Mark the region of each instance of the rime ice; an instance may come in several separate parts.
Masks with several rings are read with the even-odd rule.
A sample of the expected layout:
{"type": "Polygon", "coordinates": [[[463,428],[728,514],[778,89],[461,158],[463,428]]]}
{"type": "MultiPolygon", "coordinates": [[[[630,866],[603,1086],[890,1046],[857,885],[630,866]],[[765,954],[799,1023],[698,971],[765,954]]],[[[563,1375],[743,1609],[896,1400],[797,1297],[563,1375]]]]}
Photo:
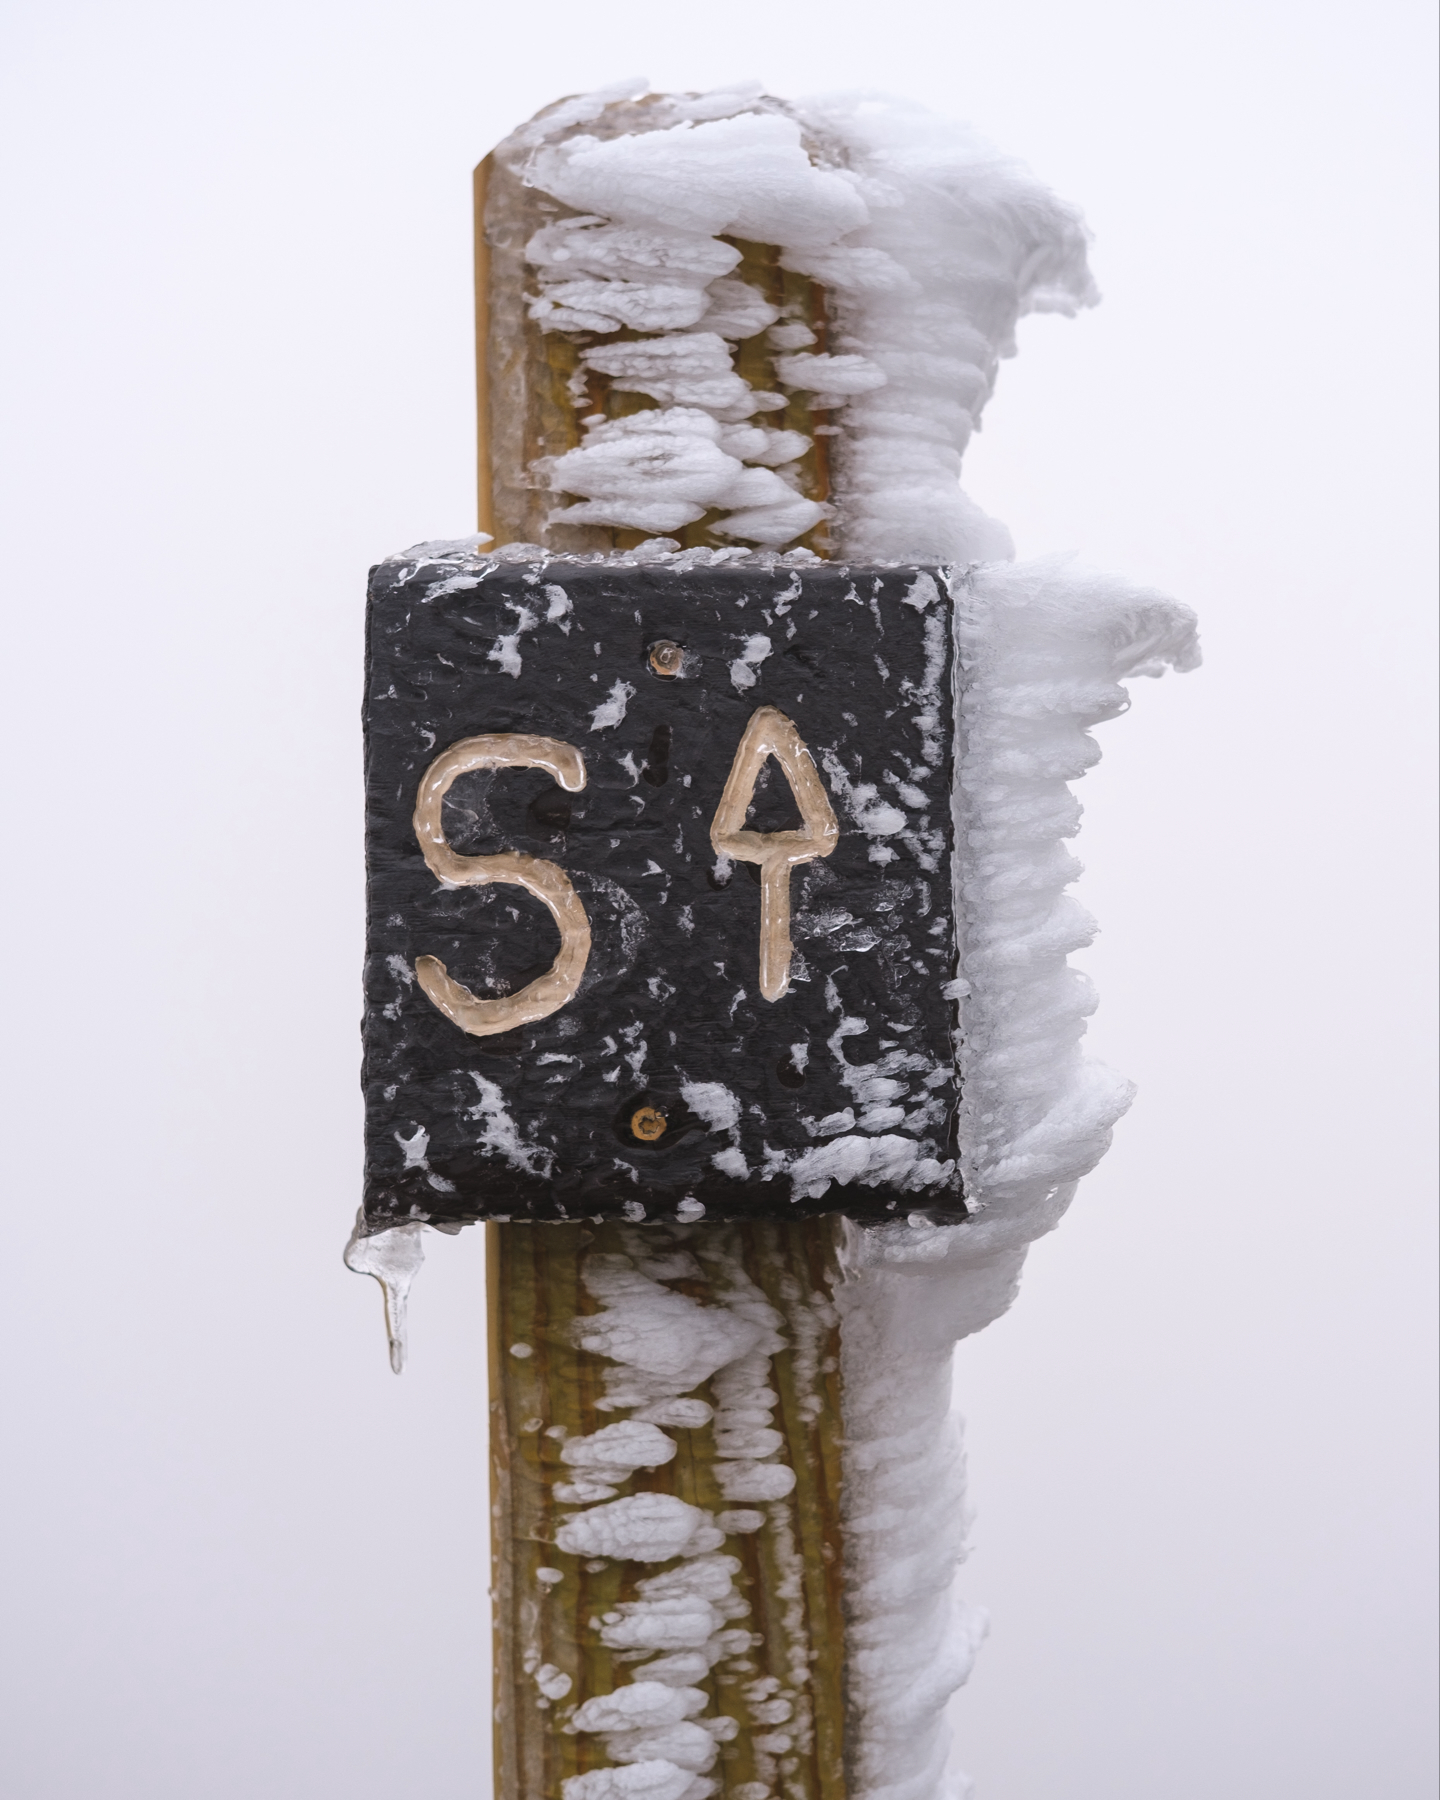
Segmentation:
{"type": "Polygon", "coordinates": [[[551,520],[671,532],[718,508],[714,532],[780,550],[828,518],[834,552],[853,559],[967,560],[1010,555],[1008,534],[964,497],[957,485],[961,459],[1024,312],[1073,311],[1095,302],[1079,214],[966,128],[898,100],[838,95],[792,103],[751,92],[716,98],[699,117],[691,100],[658,96],[631,105],[632,130],[586,130],[604,108],[558,106],[523,128],[495,153],[527,185],[570,211],[529,238],[524,257],[536,284],[529,315],[546,331],[639,335],[585,347],[582,362],[654,405],[621,420],[588,420],[580,447],[536,466],[533,476],[568,501],[551,520]],[[816,351],[814,330],[780,314],[754,287],[734,277],[741,240],[773,246],[782,266],[825,288],[832,345],[816,351]],[[833,491],[823,504],[800,494],[795,461],[812,441],[801,432],[766,433],[762,418],[788,394],[806,397],[816,428],[832,437],[833,491]],[[781,393],[754,386],[738,372],[740,348],[762,342],[781,393]]]}
{"type": "MultiPolygon", "coordinates": [[[[1094,927],[1069,894],[1079,810],[1070,786],[1099,756],[1089,730],[1127,706],[1126,680],[1198,663],[1193,615],[1167,598],[1057,560],[1015,564],[1009,535],[960,489],[960,462],[1025,312],[1072,312],[1096,302],[1079,214],[968,130],[901,102],[863,95],[784,103],[749,89],[636,102],[630,130],[607,129],[606,105],[634,102],[634,87],[565,101],[513,135],[497,154],[554,215],[524,243],[531,327],[575,337],[580,407],[586,370],[635,403],[622,417],[578,416],[575,447],[534,461],[524,478],[549,504],[548,527],[598,526],[647,534],[606,568],[806,568],[805,535],[838,560],[917,569],[903,602],[925,626],[925,670],[905,678],[920,743],[911,767],[871,781],[832,756],[824,766],[837,811],[882,872],[902,850],[945,896],[942,835],[926,823],[930,781],[960,844],[949,895],[953,953],[929,990],[959,1003],[953,1049],[927,1056],[870,1030],[837,974],[825,986],[826,1028],[792,1045],[794,1073],[840,1084],[799,1148],[776,1147],[727,1082],[688,1080],[682,1096],[710,1134],[710,1166],[723,1178],[770,1180],[796,1204],[866,1187],[922,1197],[959,1166],[970,1217],[959,1225],[912,1217],[846,1227],[841,1315],[847,1635],[853,1800],[941,1800],[948,1747],[946,1700],[967,1674],[985,1628],[955,1586],[966,1526],[962,1449],[950,1404],[952,1347],[1011,1303],[1028,1243],[1056,1224],[1129,1102],[1130,1084],[1083,1056],[1092,992],[1066,961],[1094,927]],[[827,337],[741,279],[742,242],[772,247],[780,266],[824,288],[827,337]],[[801,462],[823,440],[831,482],[821,500],[803,490],[801,462]],[[737,547],[680,550],[666,535],[701,522],[737,547]],[[942,1092],[959,1071],[958,1133],[944,1149],[942,1092]],[[956,697],[953,740],[937,698],[947,678],[956,697]],[[777,429],[766,416],[798,407],[805,429],[777,429]]],[[[598,1309],[575,1323],[575,1347],[605,1362],[603,1410],[623,1417],[566,1444],[559,1551],[637,1564],[634,1595],[593,1626],[604,1645],[637,1659],[628,1683],[576,1700],[569,1728],[603,1742],[610,1766],[566,1780],[563,1800],[704,1800],[727,1724],[694,1684],[744,1653],[728,1538],[780,1529],[795,1477],[767,1402],[770,1359],[789,1343],[804,1356],[803,1308],[789,1328],[723,1257],[647,1256],[637,1231],[631,1255],[586,1258],[584,1282],[598,1309]],[[665,1494],[619,1491],[675,1456],[670,1429],[703,1430],[727,1510],[713,1514],[665,1494]]],[[[497,635],[489,659],[518,681],[546,623],[569,635],[576,615],[563,585],[542,588],[553,555],[532,543],[481,552],[473,539],[406,553],[445,572],[428,597],[476,586],[486,568],[524,564],[538,596],[497,635]]],[[[358,1242],[346,1260],[383,1280],[395,1367],[403,1360],[404,1295],[419,1260],[420,1219],[358,1242]]],[[[804,1645],[793,1681],[746,1690],[772,1768],[805,1729],[804,1645]]],[[[493,1084],[478,1080],[473,1114],[481,1142],[526,1172],[550,1175],[549,1152],[523,1135],[493,1084]]],[[[786,602],[736,635],[724,676],[737,695],[757,689],[784,645],[786,602]]],[[[590,691],[590,732],[616,742],[637,689],[622,679],[590,691]]],[[[811,915],[815,932],[865,955],[875,930],[840,903],[811,915]]],[[[407,1176],[435,1184],[423,1131],[400,1142],[407,1176]]],[[[642,1067],[649,1045],[611,1040],[609,1082],[642,1067]]]]}

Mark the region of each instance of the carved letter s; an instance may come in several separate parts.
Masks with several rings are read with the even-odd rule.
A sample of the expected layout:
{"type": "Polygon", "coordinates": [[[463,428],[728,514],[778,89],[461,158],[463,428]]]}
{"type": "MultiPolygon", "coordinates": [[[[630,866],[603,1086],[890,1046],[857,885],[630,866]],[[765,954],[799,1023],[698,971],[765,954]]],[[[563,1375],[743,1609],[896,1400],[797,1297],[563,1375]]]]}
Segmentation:
{"type": "Polygon", "coordinates": [[[513,884],[523,888],[547,905],[560,931],[560,950],[550,970],[515,994],[492,1000],[481,999],[450,976],[441,960],[425,954],[416,959],[415,970],[422,989],[439,1010],[470,1035],[487,1036],[542,1019],[563,1007],[576,993],[590,954],[591,932],[583,904],[565,873],[554,863],[515,851],[483,856],[462,856],[453,851],[445,836],[442,817],[444,795],[460,774],[479,769],[539,767],[547,770],[562,789],[576,793],[586,786],[586,770],[580,750],[560,741],[521,733],[474,736],[450,747],[430,765],[420,783],[413,824],[426,864],[440,880],[453,885],[513,884]]]}

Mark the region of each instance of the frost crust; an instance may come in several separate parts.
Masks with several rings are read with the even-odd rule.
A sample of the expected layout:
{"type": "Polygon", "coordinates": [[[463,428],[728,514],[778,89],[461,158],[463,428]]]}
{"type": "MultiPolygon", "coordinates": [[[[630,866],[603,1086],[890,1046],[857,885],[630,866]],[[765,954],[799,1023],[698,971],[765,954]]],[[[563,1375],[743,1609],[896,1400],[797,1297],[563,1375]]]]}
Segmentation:
{"type": "Polygon", "coordinates": [[[961,1600],[955,1583],[968,1529],[960,1423],[951,1406],[953,1345],[998,1317],[1013,1300],[1028,1243],[1057,1225],[1081,1177],[1101,1158],[1133,1091],[1129,1082],[1083,1055],[1081,1041],[1095,998],[1088,982],[1067,964],[1068,953],[1090,941],[1095,924],[1066,890],[1080,868],[1066,847],[1081,818],[1070,784],[1099,759],[1090,727],[1127,709],[1126,678],[1194,668],[1199,660],[1194,614],[1162,596],[1058,560],[977,566],[950,581],[958,616],[955,908],[959,927],[960,1156],[972,1218],[959,1226],[933,1226],[917,1213],[907,1223],[848,1230],[847,1279],[839,1289],[846,1447],[843,1484],[852,1701],[862,1725],[857,1747],[855,1800],[950,1797],[948,1698],[966,1678],[987,1627],[983,1613],[961,1600]]]}
{"type": "Polygon", "coordinates": [[[550,520],[670,533],[712,514],[711,530],[745,543],[779,550],[826,521],[835,553],[855,559],[970,560],[1012,555],[1008,534],[959,490],[960,461],[1025,311],[1075,311],[1097,299],[1086,263],[1087,234],[1077,212],[968,129],[907,102],[868,94],[831,95],[791,104],[746,88],[717,95],[647,98],[633,112],[644,127],[613,134],[576,128],[598,121],[611,94],[567,102],[518,131],[496,153],[524,182],[571,210],[533,234],[524,253],[536,280],[528,311],[542,330],[582,333],[582,364],[654,404],[622,420],[586,419],[580,445],[536,464],[531,477],[568,501],[550,520]],[[742,240],[776,247],[781,267],[819,282],[826,294],[831,342],[817,350],[815,333],[735,275],[742,240]],[[796,461],[817,433],[832,438],[833,493],[826,503],[804,495],[796,461]],[[761,336],[780,390],[754,386],[739,373],[737,347],[761,336]],[[799,397],[814,417],[811,433],[769,430],[756,417],[784,405],[799,397]]]}

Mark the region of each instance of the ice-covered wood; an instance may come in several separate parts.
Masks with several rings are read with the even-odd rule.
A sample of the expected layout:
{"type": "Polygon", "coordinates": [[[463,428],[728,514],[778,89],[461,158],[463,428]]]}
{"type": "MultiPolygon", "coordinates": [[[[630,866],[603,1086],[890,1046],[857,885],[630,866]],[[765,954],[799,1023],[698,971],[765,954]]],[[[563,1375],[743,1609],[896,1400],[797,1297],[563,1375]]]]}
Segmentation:
{"type": "Polygon", "coordinates": [[[496,1687],[496,1793],[592,1800],[656,1793],[679,1800],[783,1793],[790,1800],[845,1800],[844,1677],[835,1221],[816,1219],[802,1225],[490,1226],[491,1407],[496,1687]]]}
{"type": "Polygon", "coordinates": [[[606,92],[556,103],[499,145],[477,176],[482,368],[482,527],[496,536],[574,550],[621,547],[660,533],[684,545],[729,541],[866,559],[967,561],[1011,554],[1008,534],[961,493],[960,461],[1025,311],[1077,309],[1095,302],[1079,214],[966,128],[894,99],[843,96],[793,103],[749,89],[705,97],[606,92]]]}
{"type": "MultiPolygon", "coordinates": [[[[1125,679],[1197,662],[1193,617],[1164,598],[1062,563],[1014,564],[1009,534],[962,493],[960,463],[1023,313],[1093,304],[1080,215],[962,126],[873,95],[784,102],[747,87],[710,95],[654,96],[635,85],[562,101],[513,134],[477,172],[481,527],[501,542],[418,545],[416,609],[481,582],[491,562],[521,570],[537,596],[557,566],[773,571],[782,558],[903,566],[932,585],[944,636],[945,706],[916,710],[920,766],[946,769],[945,863],[947,968],[914,970],[959,1018],[946,1078],[961,1077],[953,1137],[931,1157],[966,1216],[898,1181],[886,1134],[920,1156],[909,1095],[887,1091],[914,1070],[851,1063],[844,1044],[863,1030],[830,970],[838,1024],[827,1041],[857,1092],[814,1126],[811,1148],[749,1145],[787,1110],[717,1081],[691,1082],[695,1120],[735,1141],[709,1158],[711,1177],[791,1183],[790,1202],[867,1214],[860,1189],[879,1200],[879,1217],[697,1226],[724,1187],[671,1194],[656,1226],[636,1161],[670,1128],[665,1095],[633,1095],[634,1195],[589,1188],[596,1224],[497,1226],[496,1391],[500,1399],[502,1691],[511,1745],[525,1725],[570,1800],[768,1800],[831,1792],[841,1734],[846,1800],[959,1800],[946,1711],[984,1630],[956,1587],[965,1534],[963,1466],[948,1377],[953,1344],[1010,1304],[1028,1243],[1057,1222],[1129,1100],[1129,1084],[1085,1059],[1081,1039],[1093,996],[1066,959],[1091,929],[1065,890],[1078,869],[1064,845],[1079,823],[1071,786],[1098,755],[1088,729],[1126,706],[1125,679]],[[843,1625],[816,1602],[836,1676],[782,1693],[757,1673],[734,1730],[716,1723],[725,1659],[629,1638],[708,1606],[798,1604],[816,1540],[801,1514],[787,1515],[799,1562],[729,1565],[738,1525],[680,1482],[683,1434],[706,1430],[715,1401],[749,1429],[760,1484],[838,1454],[818,1556],[840,1543],[843,1625]],[[751,1357],[781,1369],[819,1319],[840,1337],[813,1420],[780,1393],[774,1429],[753,1419],[751,1357]],[[562,1434],[530,1448],[550,1370],[594,1365],[622,1384],[646,1335],[687,1362],[651,1400],[564,1378],[547,1400],[562,1434]],[[608,1394],[624,1418],[572,1428],[563,1386],[608,1394]],[[775,1314],[752,1312],[769,1348],[721,1342],[747,1304],[740,1268],[775,1314]],[[566,1588],[562,1554],[610,1591],[592,1614],[566,1588]],[[838,1231],[838,1268],[817,1276],[811,1234],[838,1231]],[[812,1259],[800,1305],[770,1277],[812,1259]],[[517,1525],[525,1506],[563,1502],[575,1516],[517,1525]],[[576,1238],[537,1284],[521,1264],[576,1238]],[[504,1582],[549,1544],[530,1587],[504,1582]],[[502,1344],[516,1304],[538,1323],[502,1344]],[[660,1325],[681,1301],[696,1309],[674,1334],[660,1325]],[[804,1448],[816,1420],[839,1446],[804,1448]],[[662,1240],[674,1266],[644,1268],[662,1240]],[[617,1679],[629,1653],[650,1673],[617,1679]]],[[[376,1086],[381,1167],[364,1228],[397,1244],[354,1247],[351,1263],[392,1282],[397,1319],[420,1227],[483,1213],[431,1159],[429,1126],[382,1117],[407,1075],[376,1086]]],[[[841,834],[860,832],[882,864],[907,808],[934,800],[914,771],[874,775],[877,715],[852,706],[858,762],[817,754],[841,834]]],[[[541,616],[517,588],[512,628],[472,619],[476,644],[428,670],[419,694],[482,691],[473,664],[518,680],[541,616]]],[[[473,1104],[476,1158],[552,1182],[554,1147],[521,1141],[498,1082],[486,1075],[473,1104]]],[[[684,628],[667,624],[664,641],[592,699],[595,731],[619,730],[639,682],[685,668],[684,628]]],[[[773,622],[735,642],[731,680],[763,706],[777,668],[773,622]]],[[[372,1006],[402,1015],[411,997],[398,945],[372,967],[372,1006]]],[[[860,940],[885,910],[877,890],[843,911],[860,940]]],[[[793,997],[787,990],[772,970],[761,995],[771,1007],[793,997]]],[[[578,620],[564,581],[550,625],[578,620]]],[[[808,1041],[790,1071],[812,1080],[808,1041]]]]}

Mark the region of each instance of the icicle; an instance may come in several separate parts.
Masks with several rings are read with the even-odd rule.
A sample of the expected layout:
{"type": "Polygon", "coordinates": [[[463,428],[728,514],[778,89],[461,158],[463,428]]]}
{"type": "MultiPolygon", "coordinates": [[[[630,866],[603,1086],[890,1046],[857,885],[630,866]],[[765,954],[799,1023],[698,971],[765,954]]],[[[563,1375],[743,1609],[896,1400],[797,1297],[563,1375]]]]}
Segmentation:
{"type": "Polygon", "coordinates": [[[382,1286],[391,1369],[398,1375],[403,1372],[407,1351],[406,1330],[407,1308],[409,1288],[425,1257],[421,1237],[425,1227],[424,1221],[413,1221],[366,1236],[362,1234],[364,1218],[362,1210],[344,1253],[345,1265],[354,1272],[373,1276],[382,1286]]]}

